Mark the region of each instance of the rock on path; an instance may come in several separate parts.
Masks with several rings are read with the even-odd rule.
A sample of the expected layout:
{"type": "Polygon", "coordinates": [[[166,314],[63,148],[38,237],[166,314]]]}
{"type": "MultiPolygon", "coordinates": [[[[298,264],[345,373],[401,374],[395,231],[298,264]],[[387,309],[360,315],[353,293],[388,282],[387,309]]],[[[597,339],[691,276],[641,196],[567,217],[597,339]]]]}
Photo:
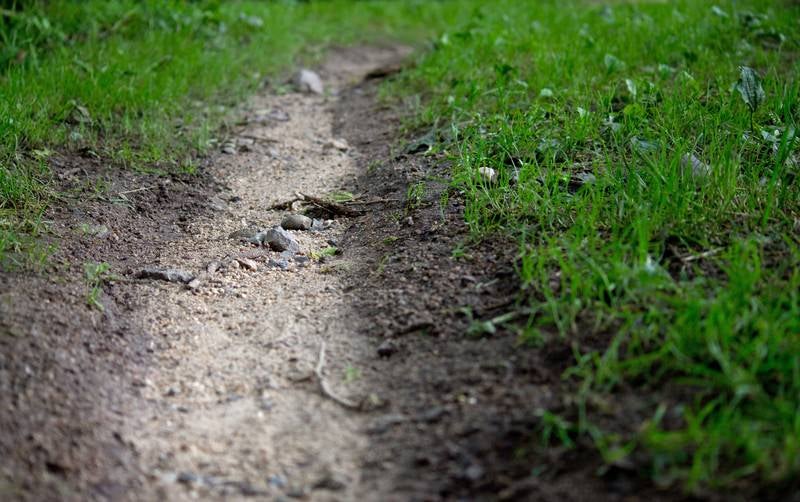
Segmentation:
{"type": "Polygon", "coordinates": [[[294,85],[300,92],[318,94],[324,94],[324,86],[318,74],[308,69],[302,69],[294,76],[294,85]]]}

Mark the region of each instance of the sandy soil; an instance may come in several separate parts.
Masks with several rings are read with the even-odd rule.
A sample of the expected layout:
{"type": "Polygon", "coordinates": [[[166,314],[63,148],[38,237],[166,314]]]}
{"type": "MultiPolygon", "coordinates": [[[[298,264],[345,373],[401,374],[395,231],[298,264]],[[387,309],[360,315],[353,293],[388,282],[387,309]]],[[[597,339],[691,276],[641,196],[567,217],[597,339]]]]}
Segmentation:
{"type": "Polygon", "coordinates": [[[130,423],[126,436],[141,454],[143,467],[153,481],[147,487],[172,500],[235,494],[308,494],[313,499],[353,499],[367,491],[360,477],[360,460],[370,446],[364,435],[365,413],[350,410],[321,392],[315,369],[325,343],[324,377],[335,393],[366,408],[381,406],[364,373],[365,361],[374,360],[374,348],[367,338],[359,336],[361,319],[349,310],[350,300],[340,273],[311,256],[341,239],[345,224],[336,220],[324,231],[293,231],[301,246],[303,256],[288,260],[288,271],[268,263],[281,260],[279,253],[231,239],[229,235],[251,225],[266,229],[279,224],[288,211],[268,209],[274,204],[292,199],[297,192],[323,196],[352,185],[358,173],[354,158],[359,153],[334,142],[333,119],[337,95],[344,86],[362,80],[371,69],[399,60],[407,51],[389,49],[338,53],[321,70],[329,95],[302,94],[264,95],[253,100],[248,118],[268,114],[285,117],[286,121],[249,122],[230,140],[237,145],[237,153],[216,158],[211,173],[229,188],[227,208],[191,224],[185,238],[173,243],[156,265],[202,272],[214,260],[227,265],[240,256],[250,258],[258,265],[256,271],[240,266],[202,275],[197,291],[157,281],[141,284],[138,294],[147,299],[145,329],[161,340],[156,363],[144,378],[144,396],[155,405],[130,423]]]}

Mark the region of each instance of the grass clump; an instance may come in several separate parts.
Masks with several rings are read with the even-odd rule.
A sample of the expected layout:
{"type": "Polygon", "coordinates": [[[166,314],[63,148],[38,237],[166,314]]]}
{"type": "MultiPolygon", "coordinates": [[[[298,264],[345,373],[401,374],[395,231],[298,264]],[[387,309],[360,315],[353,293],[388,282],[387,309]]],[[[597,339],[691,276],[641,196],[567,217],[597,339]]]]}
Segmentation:
{"type": "MultiPolygon", "coordinates": [[[[469,2],[471,18],[439,36],[430,52],[397,84],[426,103],[416,120],[450,131],[449,153],[456,161],[454,181],[467,195],[466,219],[474,233],[507,232],[519,237],[519,275],[532,312],[525,337],[534,342],[563,340],[576,346],[576,365],[565,376],[575,382],[580,397],[574,430],[591,437],[610,463],[635,451],[648,457],[650,476],[664,484],[679,482],[690,491],[733,486],[745,480],[766,484],[787,481],[800,474],[800,338],[799,154],[798,121],[800,117],[797,6],[778,1],[702,1],[594,3],[502,0],[491,5],[469,2]],[[624,431],[602,431],[591,420],[604,412],[591,404],[619,392],[636,393],[648,420],[635,422],[622,409],[614,415],[624,431]],[[498,172],[497,183],[486,183],[479,174],[483,166],[498,172]]],[[[564,422],[548,413],[548,435],[563,436],[564,422]]]]}

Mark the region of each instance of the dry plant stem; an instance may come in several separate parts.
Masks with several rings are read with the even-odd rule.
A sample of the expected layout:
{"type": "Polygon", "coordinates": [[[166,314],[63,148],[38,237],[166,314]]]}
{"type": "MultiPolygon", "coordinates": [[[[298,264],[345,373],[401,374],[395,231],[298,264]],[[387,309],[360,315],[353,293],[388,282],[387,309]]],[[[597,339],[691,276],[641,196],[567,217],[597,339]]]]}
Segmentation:
{"type": "Polygon", "coordinates": [[[325,353],[326,345],[324,341],[321,343],[318,361],[315,370],[315,375],[319,384],[321,394],[348,409],[358,410],[361,408],[359,404],[353,402],[339,396],[334,393],[325,379],[323,373],[325,362],[325,353]]]}
{"type": "MultiPolygon", "coordinates": [[[[334,215],[349,217],[359,216],[361,212],[339,203],[329,201],[318,197],[305,194],[298,193],[296,197],[290,200],[274,204],[269,208],[272,210],[288,210],[294,202],[300,202],[304,201],[316,206],[334,215]]],[[[364,202],[361,204],[373,203],[373,202],[364,202]]],[[[385,201],[373,201],[376,203],[385,201]]]]}
{"type": "Polygon", "coordinates": [[[349,208],[341,204],[329,201],[313,196],[305,194],[301,194],[305,200],[335,215],[338,215],[351,217],[361,215],[360,211],[349,208]]]}

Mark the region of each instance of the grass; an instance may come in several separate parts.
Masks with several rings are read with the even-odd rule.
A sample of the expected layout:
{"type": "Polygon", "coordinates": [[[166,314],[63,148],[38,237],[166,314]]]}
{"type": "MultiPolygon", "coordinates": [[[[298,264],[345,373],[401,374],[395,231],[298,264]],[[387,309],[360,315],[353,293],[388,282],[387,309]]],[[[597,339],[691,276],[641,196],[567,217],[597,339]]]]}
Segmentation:
{"type": "Polygon", "coordinates": [[[522,337],[531,343],[568,343],[574,345],[577,364],[564,375],[578,390],[578,405],[570,421],[543,411],[544,435],[571,444],[577,436],[589,437],[610,464],[630,455],[647,457],[646,473],[661,485],[680,484],[690,492],[738,486],[744,482],[766,485],[790,481],[800,473],[800,194],[797,177],[800,160],[796,130],[800,118],[797,3],[777,1],[701,1],[597,3],[500,0],[489,5],[478,2],[463,3],[471,18],[441,34],[429,52],[389,90],[424,105],[413,126],[431,125],[453,139],[439,147],[455,161],[454,184],[467,195],[466,219],[476,237],[503,231],[519,238],[518,272],[531,314],[522,337]],[[747,104],[736,88],[743,65],[759,74],[765,98],[758,108],[747,104]],[[627,410],[604,410],[595,404],[622,392],[637,395],[649,419],[636,421],[627,410]],[[499,181],[490,185],[478,174],[482,166],[497,170],[499,181]]]}
{"type": "MultiPolygon", "coordinates": [[[[588,437],[610,465],[629,455],[647,459],[645,473],[662,485],[679,484],[689,491],[789,482],[800,473],[800,265],[797,125],[799,113],[798,5],[785,0],[706,0],[581,2],[574,0],[365,1],[277,2],[52,0],[0,11],[0,260],[3,267],[40,267],[48,253],[37,238],[47,231],[42,216],[53,191],[48,161],[53,151],[93,152],[114,168],[154,172],[193,171],[242,99],[268,82],[277,85],[297,61],[316,61],[328,45],[388,37],[408,40],[440,31],[415,66],[388,88],[418,110],[412,126],[434,127],[427,138],[454,161],[453,183],[467,196],[466,217],[475,239],[498,231],[515,236],[520,244],[518,270],[529,314],[522,338],[530,344],[567,343],[574,347],[576,363],[563,377],[579,394],[574,414],[540,409],[542,439],[571,446],[588,437]],[[743,66],[752,68],[762,81],[764,102],[745,102],[736,88],[743,66]],[[638,396],[636,414],[599,406],[621,392],[638,396]],[[478,172],[483,166],[496,170],[499,180],[490,184],[478,172]]],[[[103,272],[87,268],[88,303],[98,308],[103,272]]],[[[491,334],[511,317],[474,322],[472,334],[491,334]]],[[[424,187],[410,187],[409,202],[421,201],[424,187]]],[[[466,247],[457,248],[453,258],[468,257],[466,247]]],[[[389,255],[376,266],[379,275],[389,255]]]]}
{"type": "Polygon", "coordinates": [[[305,2],[280,2],[199,0],[191,2],[171,1],[19,1],[25,7],[0,9],[0,263],[8,267],[11,255],[23,258],[36,240],[27,227],[40,225],[52,182],[47,160],[53,150],[94,152],[113,167],[160,173],[196,170],[195,158],[213,147],[231,113],[245,97],[267,83],[278,85],[297,61],[311,63],[319,58],[327,46],[378,38],[413,38],[419,33],[450,22],[458,16],[458,9],[421,2],[362,2],[356,10],[349,1],[305,2]]]}

